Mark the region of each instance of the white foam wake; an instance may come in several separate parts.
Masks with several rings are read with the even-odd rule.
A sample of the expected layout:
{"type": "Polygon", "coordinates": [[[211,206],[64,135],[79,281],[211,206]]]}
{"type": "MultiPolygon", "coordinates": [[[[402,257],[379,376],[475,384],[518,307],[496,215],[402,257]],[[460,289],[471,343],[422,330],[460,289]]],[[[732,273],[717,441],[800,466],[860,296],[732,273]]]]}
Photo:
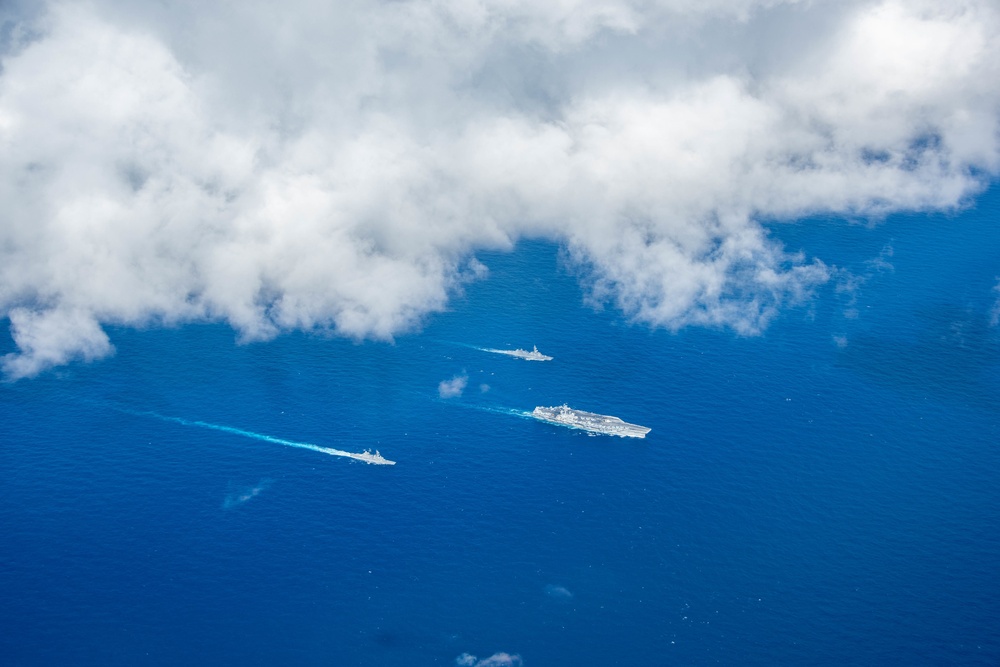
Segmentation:
{"type": "Polygon", "coordinates": [[[449,403],[453,406],[510,416],[514,416],[527,419],[534,419],[532,412],[519,409],[510,408],[495,406],[480,405],[456,403],[449,403]]]}
{"type": "Polygon", "coordinates": [[[518,348],[513,350],[477,347],[476,349],[490,353],[504,355],[531,361],[551,361],[553,357],[540,353],[536,346],[530,351],[518,348]]]}
{"type": "Polygon", "coordinates": [[[177,423],[182,425],[198,427],[225,432],[250,438],[297,448],[305,449],[330,455],[349,458],[371,464],[382,465],[395,465],[395,462],[384,458],[378,452],[372,453],[367,450],[361,453],[350,452],[308,443],[297,442],[232,427],[200,421],[189,420],[166,416],[151,412],[141,412],[136,414],[155,417],[164,421],[177,423]]]}
{"type": "Polygon", "coordinates": [[[543,354],[537,350],[537,346],[533,346],[533,350],[515,349],[507,349],[489,348],[460,342],[440,340],[434,340],[436,343],[461,347],[494,354],[504,355],[531,361],[552,361],[553,357],[543,354]]]}

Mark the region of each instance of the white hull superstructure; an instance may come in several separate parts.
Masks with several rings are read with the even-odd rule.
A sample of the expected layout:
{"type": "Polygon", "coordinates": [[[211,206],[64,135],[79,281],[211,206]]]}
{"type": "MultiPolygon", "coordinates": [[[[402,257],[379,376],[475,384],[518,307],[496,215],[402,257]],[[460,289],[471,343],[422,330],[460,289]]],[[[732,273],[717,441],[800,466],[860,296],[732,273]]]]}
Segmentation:
{"type": "Polygon", "coordinates": [[[510,356],[531,361],[551,361],[553,357],[545,355],[538,351],[537,346],[533,346],[533,350],[529,351],[522,349],[509,350],[493,349],[484,349],[488,352],[510,356]]]}
{"type": "Polygon", "coordinates": [[[626,437],[644,438],[651,429],[646,427],[626,422],[617,417],[572,409],[565,405],[554,407],[536,407],[530,415],[534,418],[551,423],[584,430],[589,432],[626,437]]]}
{"type": "Polygon", "coordinates": [[[384,458],[377,450],[373,453],[369,450],[365,450],[361,453],[346,453],[347,457],[370,464],[379,465],[395,465],[395,462],[384,458]]]}

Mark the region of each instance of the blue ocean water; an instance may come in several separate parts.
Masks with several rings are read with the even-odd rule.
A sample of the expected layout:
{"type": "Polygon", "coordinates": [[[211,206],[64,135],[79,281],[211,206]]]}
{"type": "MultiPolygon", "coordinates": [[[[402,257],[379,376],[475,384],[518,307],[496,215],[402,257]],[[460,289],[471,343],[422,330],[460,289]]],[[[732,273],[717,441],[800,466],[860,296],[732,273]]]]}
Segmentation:
{"type": "Polygon", "coordinates": [[[269,343],[240,345],[223,325],[110,332],[118,354],[98,363],[73,365],[0,388],[0,662],[9,665],[453,665],[460,654],[518,653],[526,665],[1000,664],[1000,445],[1000,330],[989,321],[997,296],[1000,190],[994,188],[962,214],[894,216],[876,226],[824,218],[771,226],[774,237],[835,267],[835,277],[807,304],[787,309],[759,338],[694,328],[672,333],[630,324],[611,308],[599,312],[582,304],[580,287],[552,243],[524,241],[513,254],[481,254],[491,277],[473,284],[421,330],[384,345],[292,333],[269,343]],[[518,417],[517,412],[564,402],[653,427],[645,441],[594,436],[518,417]],[[354,451],[376,447],[397,466],[372,466],[230,432],[179,423],[169,418],[210,423],[268,437],[354,451]],[[534,364],[475,349],[534,345],[556,360],[534,364]],[[440,398],[439,382],[468,377],[463,396],[440,398]]]}

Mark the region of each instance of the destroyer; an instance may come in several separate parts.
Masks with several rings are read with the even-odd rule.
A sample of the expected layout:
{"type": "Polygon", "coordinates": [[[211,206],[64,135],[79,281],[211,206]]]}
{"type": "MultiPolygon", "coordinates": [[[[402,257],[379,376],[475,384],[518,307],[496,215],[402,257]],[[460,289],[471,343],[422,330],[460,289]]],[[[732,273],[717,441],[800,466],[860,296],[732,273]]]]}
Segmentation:
{"type": "Polygon", "coordinates": [[[545,355],[538,351],[537,346],[533,346],[533,350],[529,351],[522,349],[509,350],[491,349],[487,349],[486,351],[499,354],[502,354],[532,361],[549,361],[553,359],[553,357],[545,355]]]}
{"type": "Polygon", "coordinates": [[[370,464],[381,465],[395,465],[395,462],[385,458],[376,450],[374,454],[369,450],[365,449],[363,453],[346,453],[350,458],[370,464]]]}
{"type": "Polygon", "coordinates": [[[651,428],[625,422],[617,417],[576,410],[564,405],[556,407],[536,407],[530,415],[535,418],[544,421],[596,433],[626,437],[644,438],[651,428]]]}

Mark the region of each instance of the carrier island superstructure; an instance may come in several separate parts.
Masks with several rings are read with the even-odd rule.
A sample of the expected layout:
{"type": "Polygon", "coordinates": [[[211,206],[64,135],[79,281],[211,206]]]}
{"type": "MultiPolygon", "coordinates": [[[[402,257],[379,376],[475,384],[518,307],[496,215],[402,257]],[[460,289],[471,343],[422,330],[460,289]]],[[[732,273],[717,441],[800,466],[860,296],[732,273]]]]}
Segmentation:
{"type": "Polygon", "coordinates": [[[565,405],[554,407],[545,407],[539,406],[534,409],[531,416],[542,421],[584,430],[588,432],[626,437],[644,438],[651,430],[650,428],[626,422],[617,417],[578,410],[573,409],[565,405]]]}

